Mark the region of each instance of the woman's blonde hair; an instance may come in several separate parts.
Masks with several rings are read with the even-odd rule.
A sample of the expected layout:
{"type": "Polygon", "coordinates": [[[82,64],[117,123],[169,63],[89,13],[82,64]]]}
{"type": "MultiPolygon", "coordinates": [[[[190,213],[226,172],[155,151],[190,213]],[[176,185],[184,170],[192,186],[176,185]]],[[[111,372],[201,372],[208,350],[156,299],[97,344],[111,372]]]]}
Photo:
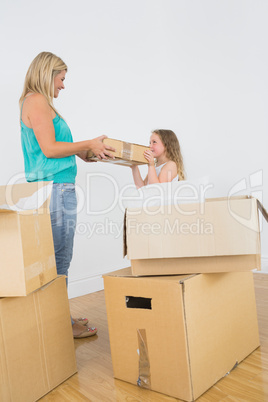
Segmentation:
{"type": "Polygon", "coordinates": [[[59,115],[53,104],[54,92],[54,79],[61,71],[66,70],[67,73],[67,65],[57,56],[50,52],[40,52],[35,58],[30,65],[25,78],[24,86],[22,94],[19,101],[20,108],[25,97],[29,92],[34,93],[39,93],[45,96],[50,107],[59,115]]]}
{"type": "Polygon", "coordinates": [[[166,157],[170,160],[174,161],[176,163],[179,180],[185,180],[185,176],[183,159],[178,139],[176,135],[173,131],[165,129],[156,129],[158,130],[153,130],[152,133],[154,133],[158,135],[162,142],[165,148],[166,152],[166,157]]]}

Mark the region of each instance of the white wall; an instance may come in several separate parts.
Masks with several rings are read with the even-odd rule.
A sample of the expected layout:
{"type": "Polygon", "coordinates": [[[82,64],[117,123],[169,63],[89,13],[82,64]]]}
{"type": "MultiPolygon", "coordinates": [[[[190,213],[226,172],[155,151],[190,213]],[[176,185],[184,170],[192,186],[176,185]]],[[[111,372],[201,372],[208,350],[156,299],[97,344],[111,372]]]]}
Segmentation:
{"type": "MultiPolygon", "coordinates": [[[[22,90],[24,76],[31,61],[40,51],[49,50],[62,57],[69,67],[66,82],[66,87],[55,104],[72,129],[74,140],[82,140],[105,134],[111,137],[147,145],[152,128],[174,129],[180,140],[189,179],[208,174],[214,187],[208,195],[215,196],[227,195],[235,185],[245,179],[248,186],[242,192],[248,194],[256,191],[268,208],[267,176],[268,172],[267,152],[268,112],[268,57],[267,50],[268,28],[268,3],[264,0],[173,0],[97,1],[89,0],[72,1],[0,0],[0,82],[1,88],[0,107],[1,113],[0,184],[7,184],[14,176],[23,177],[23,160],[20,145],[18,99],[22,90]],[[256,187],[250,188],[250,177],[257,172],[256,187]]],[[[102,287],[101,274],[130,265],[128,261],[122,258],[122,234],[111,233],[112,229],[122,227],[123,212],[118,205],[111,209],[116,191],[133,182],[129,168],[108,165],[103,163],[89,164],[78,161],[77,184],[80,196],[80,206],[84,200],[93,211],[101,211],[96,215],[89,215],[85,207],[79,210],[74,256],[70,272],[70,297],[96,290],[102,287]],[[108,177],[93,176],[102,173],[108,177]],[[102,209],[109,209],[108,213],[102,213],[102,209]]],[[[262,233],[262,260],[268,265],[268,225],[264,225],[262,233]]]]}

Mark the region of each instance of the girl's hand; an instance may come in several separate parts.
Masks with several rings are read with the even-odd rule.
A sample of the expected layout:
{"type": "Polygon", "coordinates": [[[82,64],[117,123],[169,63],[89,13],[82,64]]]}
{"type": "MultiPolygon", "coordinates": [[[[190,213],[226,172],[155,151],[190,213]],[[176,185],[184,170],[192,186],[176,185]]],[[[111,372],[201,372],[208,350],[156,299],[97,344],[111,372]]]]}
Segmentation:
{"type": "Polygon", "coordinates": [[[148,161],[149,165],[150,166],[154,166],[154,157],[152,151],[148,149],[148,150],[145,151],[144,154],[145,159],[148,161]]]}

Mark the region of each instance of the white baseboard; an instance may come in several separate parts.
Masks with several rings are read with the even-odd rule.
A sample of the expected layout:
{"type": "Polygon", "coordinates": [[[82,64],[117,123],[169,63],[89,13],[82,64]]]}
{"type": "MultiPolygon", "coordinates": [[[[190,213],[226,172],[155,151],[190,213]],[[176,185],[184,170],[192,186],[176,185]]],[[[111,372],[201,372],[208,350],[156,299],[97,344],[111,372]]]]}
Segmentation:
{"type": "MultiPolygon", "coordinates": [[[[104,275],[116,270],[111,268],[110,270],[101,273],[97,275],[75,279],[73,279],[69,277],[68,284],[68,298],[70,299],[81,296],[99,291],[104,289],[103,278],[102,280],[102,275],[104,275]]],[[[129,266],[129,262],[127,261],[126,260],[126,264],[117,269],[124,268],[128,266],[129,266]]]]}
{"type": "Polygon", "coordinates": [[[265,272],[263,273],[268,273],[268,256],[262,256],[261,261],[261,271],[257,271],[261,273],[265,272]]]}
{"type": "Polygon", "coordinates": [[[261,259],[262,264],[267,265],[268,265],[268,256],[262,256],[261,259]]]}
{"type": "Polygon", "coordinates": [[[68,286],[68,295],[69,299],[70,299],[81,296],[99,291],[104,289],[102,274],[96,276],[85,278],[78,280],[69,281],[68,286]]]}

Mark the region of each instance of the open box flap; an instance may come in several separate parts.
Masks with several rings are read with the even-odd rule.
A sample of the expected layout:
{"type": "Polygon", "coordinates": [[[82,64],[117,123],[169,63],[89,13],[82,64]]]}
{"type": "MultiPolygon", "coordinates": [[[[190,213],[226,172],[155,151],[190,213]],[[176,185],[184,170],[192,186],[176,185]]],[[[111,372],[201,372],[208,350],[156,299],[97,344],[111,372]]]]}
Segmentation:
{"type": "Polygon", "coordinates": [[[225,197],[217,198],[210,198],[206,199],[206,202],[220,200],[227,200],[232,199],[236,200],[241,199],[256,199],[257,203],[257,207],[259,211],[260,211],[267,222],[268,222],[268,213],[266,209],[265,209],[260,201],[254,197],[253,197],[250,195],[242,195],[240,196],[225,197]]]}
{"type": "Polygon", "coordinates": [[[49,209],[50,200],[53,182],[36,182],[32,183],[24,183],[4,186],[0,186],[0,213],[6,212],[27,213],[27,211],[38,210],[43,210],[48,211],[49,209]]]}
{"type": "Polygon", "coordinates": [[[268,213],[267,211],[260,202],[261,201],[257,200],[257,205],[258,209],[262,214],[266,221],[268,222],[268,213]]]}

